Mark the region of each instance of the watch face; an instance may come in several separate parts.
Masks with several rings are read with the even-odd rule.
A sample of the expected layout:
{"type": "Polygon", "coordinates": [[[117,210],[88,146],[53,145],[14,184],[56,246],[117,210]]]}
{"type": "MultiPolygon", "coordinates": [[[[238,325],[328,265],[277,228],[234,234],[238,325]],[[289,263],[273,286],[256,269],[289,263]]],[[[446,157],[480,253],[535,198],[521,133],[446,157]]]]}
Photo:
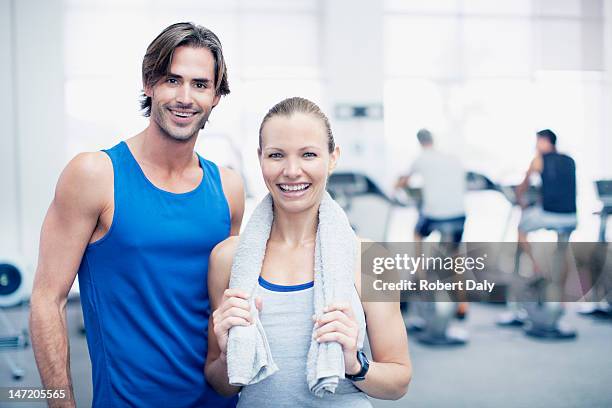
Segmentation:
{"type": "Polygon", "coordinates": [[[354,381],[360,381],[364,380],[366,375],[369,368],[369,362],[367,358],[367,357],[363,351],[359,350],[357,353],[357,358],[359,361],[361,365],[361,369],[357,374],[353,375],[347,375],[346,377],[351,380],[354,381]]]}
{"type": "Polygon", "coordinates": [[[369,367],[369,361],[366,355],[361,350],[360,355],[362,359],[362,367],[363,365],[366,369],[366,371],[369,367]]]}

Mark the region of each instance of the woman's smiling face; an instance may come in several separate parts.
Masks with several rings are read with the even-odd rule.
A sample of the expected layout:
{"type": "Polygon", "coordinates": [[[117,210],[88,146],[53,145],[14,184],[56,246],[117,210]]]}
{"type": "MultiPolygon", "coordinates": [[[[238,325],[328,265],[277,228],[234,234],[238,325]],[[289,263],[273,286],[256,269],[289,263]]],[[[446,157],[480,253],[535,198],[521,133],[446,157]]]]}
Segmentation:
{"type": "Polygon", "coordinates": [[[319,205],[323,193],[326,187],[327,177],[335,166],[339,153],[337,146],[332,153],[329,152],[327,131],[323,121],[311,114],[299,113],[294,113],[289,116],[281,115],[274,116],[265,122],[261,134],[260,166],[265,183],[272,196],[276,207],[292,213],[301,212],[319,205]]]}

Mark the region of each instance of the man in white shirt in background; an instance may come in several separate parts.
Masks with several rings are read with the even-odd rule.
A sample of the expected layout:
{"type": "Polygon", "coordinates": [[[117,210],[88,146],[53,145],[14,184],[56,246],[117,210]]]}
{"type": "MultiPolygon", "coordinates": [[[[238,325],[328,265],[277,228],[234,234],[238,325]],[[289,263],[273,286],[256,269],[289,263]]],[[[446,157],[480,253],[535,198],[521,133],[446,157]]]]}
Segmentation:
{"type": "MultiPolygon", "coordinates": [[[[416,244],[417,254],[420,254],[422,240],[434,231],[440,232],[442,242],[451,244],[456,249],[462,238],[465,221],[464,193],[466,189],[465,172],[461,163],[458,159],[434,148],[433,136],[429,130],[423,128],[417,132],[417,138],[423,151],[412,164],[407,173],[399,178],[396,183],[395,188],[402,189],[408,186],[413,175],[417,174],[422,177],[422,200],[419,210],[419,218],[414,231],[414,240],[416,244]]],[[[457,312],[458,317],[463,318],[467,310],[467,304],[461,302],[457,312]]]]}

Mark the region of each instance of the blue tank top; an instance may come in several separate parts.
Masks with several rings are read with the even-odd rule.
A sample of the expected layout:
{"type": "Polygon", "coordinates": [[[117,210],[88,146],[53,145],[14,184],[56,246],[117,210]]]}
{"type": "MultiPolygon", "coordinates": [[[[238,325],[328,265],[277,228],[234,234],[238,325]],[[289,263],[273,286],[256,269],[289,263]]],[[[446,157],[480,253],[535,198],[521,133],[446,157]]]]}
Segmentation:
{"type": "Polygon", "coordinates": [[[148,180],[124,141],[104,152],[111,158],[114,174],[114,212],[112,224],[106,235],[86,248],[78,273],[80,292],[89,352],[92,365],[93,407],[172,407],[235,406],[236,398],[221,398],[205,381],[204,370],[207,348],[207,331],[210,309],[207,285],[208,259],[213,247],[230,235],[229,207],[223,192],[218,167],[198,155],[203,174],[202,182],[192,191],[176,194],[158,188],[148,180]]]}

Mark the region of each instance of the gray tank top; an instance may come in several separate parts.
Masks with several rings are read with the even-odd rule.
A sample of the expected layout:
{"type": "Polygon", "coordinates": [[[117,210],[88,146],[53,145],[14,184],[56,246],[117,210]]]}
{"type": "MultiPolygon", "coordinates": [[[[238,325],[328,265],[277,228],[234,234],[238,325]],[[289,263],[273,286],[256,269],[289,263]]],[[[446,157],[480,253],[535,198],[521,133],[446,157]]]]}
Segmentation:
{"type": "MultiPolygon", "coordinates": [[[[349,380],[341,379],[335,393],[321,398],[312,394],[309,390],[306,378],[307,355],[310,344],[313,325],[312,316],[314,312],[314,294],[312,283],[292,286],[275,285],[260,278],[257,295],[263,299],[263,308],[260,317],[275,362],[279,368],[277,372],[258,383],[242,387],[237,407],[348,407],[353,408],[372,407],[367,395],[360,390],[349,380]]],[[[356,288],[352,293],[351,305],[360,327],[358,342],[359,349],[363,347],[366,326],[364,313],[356,288]]]]}

